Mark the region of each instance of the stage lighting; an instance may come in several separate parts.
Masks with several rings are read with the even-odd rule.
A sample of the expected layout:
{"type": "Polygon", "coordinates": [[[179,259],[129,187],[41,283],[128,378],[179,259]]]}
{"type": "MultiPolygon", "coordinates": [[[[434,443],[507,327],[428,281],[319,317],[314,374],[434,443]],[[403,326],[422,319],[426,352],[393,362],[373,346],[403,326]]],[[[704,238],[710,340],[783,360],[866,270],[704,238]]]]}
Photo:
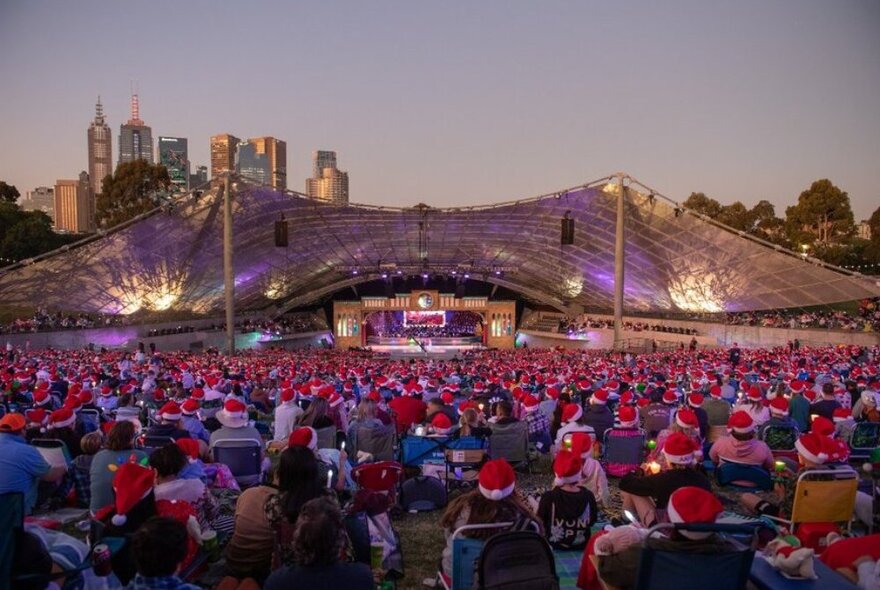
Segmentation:
{"type": "Polygon", "coordinates": [[[470,274],[469,273],[465,273],[464,276],[465,279],[469,279],[470,278],[470,274]]]}
{"type": "Polygon", "coordinates": [[[358,269],[357,271],[356,269],[352,271],[352,275],[358,275],[358,269]]]}
{"type": "Polygon", "coordinates": [[[560,241],[561,245],[574,245],[574,219],[571,218],[571,212],[567,210],[561,222],[561,232],[560,241]]]}
{"type": "Polygon", "coordinates": [[[383,279],[387,279],[388,277],[388,273],[383,272],[381,275],[382,280],[383,279]]]}
{"type": "Polygon", "coordinates": [[[500,270],[496,270],[495,273],[496,276],[500,276],[501,275],[501,271],[500,270]]]}

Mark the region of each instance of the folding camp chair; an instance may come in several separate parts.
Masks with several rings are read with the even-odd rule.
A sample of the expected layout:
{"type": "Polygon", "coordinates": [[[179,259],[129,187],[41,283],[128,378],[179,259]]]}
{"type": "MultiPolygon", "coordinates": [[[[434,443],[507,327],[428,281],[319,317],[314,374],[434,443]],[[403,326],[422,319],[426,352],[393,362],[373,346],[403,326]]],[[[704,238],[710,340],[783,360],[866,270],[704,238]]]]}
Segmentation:
{"type": "Polygon", "coordinates": [[[33,439],[30,444],[36,448],[51,467],[62,466],[69,465],[72,461],[70,453],[65,443],[58,439],[33,439]]]}
{"type": "Polygon", "coordinates": [[[872,450],[880,445],[880,423],[864,422],[856,423],[848,442],[851,450],[851,459],[863,459],[868,458],[872,450]]]}
{"type": "Polygon", "coordinates": [[[327,426],[327,427],[316,429],[317,439],[317,449],[336,449],[336,426],[327,426]]]}
{"type": "Polygon", "coordinates": [[[395,459],[395,450],[396,430],[391,424],[380,428],[361,427],[357,429],[356,448],[352,449],[354,457],[357,457],[359,452],[368,453],[373,456],[373,461],[391,461],[395,459]]]}
{"type": "MultiPolygon", "coordinates": [[[[452,535],[452,576],[447,576],[441,571],[438,576],[440,582],[445,590],[472,590],[475,564],[481,553],[485,542],[484,540],[465,537],[464,535],[470,531],[485,530],[503,530],[511,527],[515,524],[511,522],[465,525],[455,530],[452,535]]],[[[537,531],[537,525],[533,526],[537,531]]]]}
{"type": "Polygon", "coordinates": [[[504,459],[515,467],[525,464],[530,473],[531,467],[529,453],[528,426],[524,421],[520,421],[498,427],[493,427],[489,440],[489,449],[488,454],[491,459],[504,459]]]}
{"type": "Polygon", "coordinates": [[[798,430],[795,426],[774,425],[770,425],[760,431],[759,439],[767,444],[776,458],[786,458],[797,462],[797,452],[795,448],[795,443],[798,437],[798,430]]]}
{"type": "Polygon", "coordinates": [[[766,491],[772,489],[773,483],[769,472],[760,466],[754,465],[750,465],[722,460],[714,472],[719,485],[745,491],[766,491]],[[734,484],[738,481],[747,481],[752,483],[752,486],[734,484]]]}
{"type": "Polygon", "coordinates": [[[708,588],[715,590],[740,590],[745,589],[758,541],[758,528],[753,526],[714,524],[696,524],[690,525],[666,523],[653,526],[648,532],[643,544],[634,590],[704,590],[708,588]],[[658,533],[665,530],[689,531],[722,534],[729,540],[729,548],[721,551],[694,551],[692,543],[687,550],[676,549],[673,542],[661,540],[658,533]],[[749,540],[747,544],[734,539],[749,540]]]}
{"type": "Polygon", "coordinates": [[[391,460],[360,465],[354,468],[351,473],[352,478],[359,488],[356,494],[356,500],[366,504],[376,502],[370,497],[377,497],[389,507],[397,502],[398,489],[402,479],[403,469],[400,463],[391,460]]]}
{"type": "Polygon", "coordinates": [[[797,481],[791,516],[789,520],[776,517],[767,517],[788,525],[792,532],[796,534],[796,527],[801,524],[810,523],[846,523],[847,530],[850,530],[859,478],[859,474],[849,466],[838,469],[825,469],[807,470],[801,473],[797,481]]]}
{"type": "Polygon", "coordinates": [[[242,489],[259,484],[261,479],[262,456],[261,458],[262,442],[251,439],[223,439],[215,442],[212,450],[213,462],[226,464],[242,489]]]}
{"type": "Polygon", "coordinates": [[[477,580],[473,587],[479,590],[558,590],[560,586],[553,552],[546,539],[541,535],[532,531],[511,531],[498,533],[487,540],[479,557],[477,568],[477,580]]]}
{"type": "Polygon", "coordinates": [[[97,431],[100,429],[100,412],[96,409],[83,409],[78,412],[78,417],[83,424],[85,433],[89,433],[97,431]]]}
{"type": "Polygon", "coordinates": [[[626,474],[621,472],[628,466],[637,466],[641,464],[644,458],[647,433],[641,430],[638,436],[609,436],[615,429],[610,429],[605,432],[601,462],[610,475],[622,476],[626,474]],[[609,466],[623,467],[620,469],[609,469],[609,466]]]}
{"type": "Polygon", "coordinates": [[[149,457],[157,449],[170,444],[174,444],[175,440],[173,438],[166,436],[151,436],[145,435],[139,438],[137,447],[145,452],[149,457]]]}

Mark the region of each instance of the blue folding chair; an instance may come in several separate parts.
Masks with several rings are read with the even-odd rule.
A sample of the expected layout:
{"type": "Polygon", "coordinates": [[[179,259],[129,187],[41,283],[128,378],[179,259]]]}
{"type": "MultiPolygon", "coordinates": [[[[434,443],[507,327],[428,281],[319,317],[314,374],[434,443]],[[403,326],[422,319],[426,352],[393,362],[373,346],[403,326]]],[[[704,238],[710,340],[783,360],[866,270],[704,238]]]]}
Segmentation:
{"type": "Polygon", "coordinates": [[[855,425],[850,437],[849,444],[851,451],[851,459],[863,459],[868,458],[872,450],[880,445],[880,423],[864,422],[860,422],[855,425]]]}
{"type": "Polygon", "coordinates": [[[726,487],[731,487],[745,491],[768,491],[774,486],[769,472],[760,466],[724,461],[722,461],[715,471],[716,479],[719,485],[726,487]],[[738,481],[747,481],[752,483],[752,486],[734,484],[738,481]]]}
{"type": "Polygon", "coordinates": [[[215,463],[222,463],[228,466],[231,472],[242,489],[259,484],[261,479],[261,454],[262,446],[260,442],[250,439],[224,439],[216,442],[212,448],[213,459],[215,463]]]}

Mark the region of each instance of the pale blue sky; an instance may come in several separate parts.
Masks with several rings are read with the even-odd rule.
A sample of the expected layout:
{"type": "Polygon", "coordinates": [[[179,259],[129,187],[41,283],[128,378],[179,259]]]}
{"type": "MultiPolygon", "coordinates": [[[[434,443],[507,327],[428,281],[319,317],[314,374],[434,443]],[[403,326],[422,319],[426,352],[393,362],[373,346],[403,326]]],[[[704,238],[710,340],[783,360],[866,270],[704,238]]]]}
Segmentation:
{"type": "Polygon", "coordinates": [[[117,146],[118,127],[128,116],[129,81],[139,82],[142,117],[157,135],[188,137],[192,163],[208,164],[208,136],[227,131],[242,137],[273,135],[287,141],[289,187],[302,191],[313,149],[337,149],[341,168],[350,172],[352,200],[365,203],[454,205],[487,203],[537,195],[623,170],[679,200],[698,190],[723,201],[770,199],[781,213],[816,178],[827,177],[850,193],[858,220],[880,205],[880,5],[876,0],[707,2],[446,1],[249,2],[153,0],[149,2],[0,0],[0,177],[24,190],[74,176],[87,165],[86,132],[96,95],[101,94],[117,146]]]}

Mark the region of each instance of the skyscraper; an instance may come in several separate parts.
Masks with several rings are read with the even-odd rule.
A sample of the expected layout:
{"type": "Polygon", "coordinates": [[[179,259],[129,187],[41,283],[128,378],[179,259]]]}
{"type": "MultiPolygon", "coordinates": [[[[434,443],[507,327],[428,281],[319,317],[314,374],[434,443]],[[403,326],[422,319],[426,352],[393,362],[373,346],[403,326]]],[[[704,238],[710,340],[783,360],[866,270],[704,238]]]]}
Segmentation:
{"type": "Polygon", "coordinates": [[[131,115],[129,120],[120,127],[119,147],[120,151],[118,164],[134,161],[138,159],[147,160],[150,164],[154,163],[151,129],[139,116],[139,102],[137,93],[131,96],[131,115]]]}
{"type": "Polygon", "coordinates": [[[41,211],[47,214],[49,217],[54,219],[54,210],[55,202],[54,189],[51,187],[37,187],[32,191],[28,191],[25,198],[20,198],[18,204],[25,211],[41,211]]]}
{"type": "Polygon", "coordinates": [[[165,137],[161,136],[158,139],[158,159],[160,164],[165,166],[167,170],[172,183],[173,191],[179,193],[186,192],[189,188],[189,174],[188,143],[186,138],[165,137]]]}
{"type": "Polygon", "coordinates": [[[112,174],[112,137],[111,130],[105,119],[99,95],[95,108],[95,118],[90,124],[87,132],[88,146],[88,172],[90,179],[92,193],[96,195],[102,192],[102,182],[105,176],[112,174]]]}
{"type": "Polygon", "coordinates": [[[55,203],[55,226],[56,230],[78,233],[91,232],[95,230],[95,202],[88,173],[83,170],[77,180],[57,180],[54,191],[55,203]]]}
{"type": "Polygon", "coordinates": [[[349,182],[348,173],[339,170],[336,166],[336,153],[332,151],[316,151],[313,155],[313,163],[314,177],[306,180],[306,194],[311,198],[332,203],[338,205],[347,205],[349,201],[349,182]]]}
{"type": "Polygon", "coordinates": [[[211,168],[211,177],[216,178],[222,173],[235,170],[236,152],[241,139],[227,133],[213,136],[210,138],[211,168]]]}
{"type": "Polygon", "coordinates": [[[236,157],[236,171],[244,177],[255,182],[266,185],[279,190],[287,189],[286,158],[286,142],[270,137],[259,137],[250,139],[239,144],[236,157]]]}

